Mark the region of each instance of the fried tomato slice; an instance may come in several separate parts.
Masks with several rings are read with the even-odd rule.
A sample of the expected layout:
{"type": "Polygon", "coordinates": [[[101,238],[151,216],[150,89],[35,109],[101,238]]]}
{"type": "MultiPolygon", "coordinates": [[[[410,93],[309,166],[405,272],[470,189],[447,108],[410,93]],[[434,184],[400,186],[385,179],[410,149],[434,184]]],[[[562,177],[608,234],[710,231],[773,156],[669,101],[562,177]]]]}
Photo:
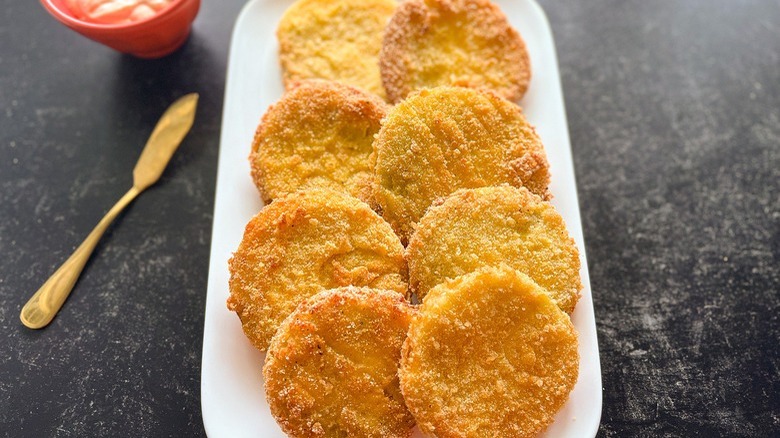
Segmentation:
{"type": "Polygon", "coordinates": [[[399,373],[401,388],[406,402],[422,431],[440,438],[462,437],[532,437],[546,428],[566,401],[577,380],[579,359],[577,335],[570,318],[527,276],[503,265],[496,268],[484,268],[440,285],[432,290],[411,322],[409,333],[403,347],[399,373]]]}
{"type": "Polygon", "coordinates": [[[317,78],[342,82],[378,95],[384,99],[386,95],[380,79],[378,59],[385,27],[397,6],[394,0],[299,0],[287,9],[277,28],[280,61],[283,69],[283,77],[286,87],[298,80],[317,78]]]}
{"type": "Polygon", "coordinates": [[[230,277],[229,282],[230,294],[226,305],[240,317],[246,337],[260,350],[266,350],[271,338],[284,318],[292,312],[301,301],[323,290],[349,285],[374,287],[405,293],[407,288],[407,270],[400,241],[389,226],[366,204],[343,193],[325,189],[314,189],[298,192],[276,200],[264,208],[247,224],[242,241],[229,262],[230,277]]]}
{"type": "Polygon", "coordinates": [[[406,407],[399,387],[398,370],[401,349],[414,309],[398,292],[352,287],[346,287],[322,292],[305,301],[283,322],[271,343],[263,370],[267,398],[272,413],[284,431],[291,437],[368,437],[385,438],[410,436],[414,421],[406,407]]]}
{"type": "Polygon", "coordinates": [[[414,94],[390,110],[374,142],[374,151],[370,158],[375,172],[376,199],[384,215],[405,244],[414,226],[435,199],[448,195],[458,189],[508,184],[527,187],[544,198],[548,197],[549,172],[547,159],[540,139],[533,128],[526,120],[517,106],[491,92],[459,87],[439,87],[414,94]]]}
{"type": "Polygon", "coordinates": [[[330,81],[308,80],[299,83],[266,111],[256,131],[249,159],[253,178],[265,202],[298,190],[318,187],[344,191],[367,202],[371,201],[372,170],[369,163],[373,140],[388,109],[387,104],[377,97],[356,88],[330,81]]]}
{"type": "Polygon", "coordinates": [[[408,245],[406,255],[409,266],[411,290],[423,300],[432,288],[445,281],[474,271],[481,267],[504,263],[528,275],[545,290],[564,312],[572,313],[582,290],[579,253],[576,244],[569,234],[562,217],[549,202],[544,201],[526,189],[504,186],[460,190],[434,204],[421,220],[408,245]]]}
{"type": "Polygon", "coordinates": [[[396,103],[416,89],[450,85],[492,89],[503,97],[515,102],[519,101],[526,92],[531,76],[530,60],[524,42],[519,34],[509,23],[500,8],[488,0],[407,0],[400,4],[387,27],[380,55],[380,69],[383,83],[390,101],[396,103]]]}

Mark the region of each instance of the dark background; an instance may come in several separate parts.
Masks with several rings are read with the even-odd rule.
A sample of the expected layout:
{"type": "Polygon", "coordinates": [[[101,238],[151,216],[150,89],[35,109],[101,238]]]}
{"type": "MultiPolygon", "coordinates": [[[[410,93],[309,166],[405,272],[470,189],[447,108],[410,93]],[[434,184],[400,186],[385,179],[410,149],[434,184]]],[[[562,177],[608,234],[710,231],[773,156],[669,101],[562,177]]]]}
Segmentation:
{"type": "MultiPolygon", "coordinates": [[[[780,1],[699,0],[619,1],[543,0],[556,40],[573,148],[598,329],[603,375],[604,401],[600,436],[777,436],[780,431],[780,327],[780,1]]],[[[243,1],[204,1],[190,41],[178,52],[162,60],[144,61],[115,53],[60,26],[35,1],[2,0],[0,10],[0,403],[0,433],[9,436],[203,436],[200,413],[199,376],[210,236],[225,74],[230,32],[243,1]],[[155,121],[174,98],[192,90],[202,94],[196,124],[158,185],[139,198],[107,233],[64,309],[47,330],[31,331],[19,324],[20,306],[72,251],[105,212],[131,186],[131,169],[155,121]]]]}

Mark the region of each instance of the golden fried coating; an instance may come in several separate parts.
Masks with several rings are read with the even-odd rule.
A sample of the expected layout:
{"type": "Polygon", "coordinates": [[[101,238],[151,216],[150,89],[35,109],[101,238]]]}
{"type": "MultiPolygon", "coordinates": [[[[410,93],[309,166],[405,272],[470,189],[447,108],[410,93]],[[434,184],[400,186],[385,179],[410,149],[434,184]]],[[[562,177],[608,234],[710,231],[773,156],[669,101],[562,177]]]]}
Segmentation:
{"type": "Polygon", "coordinates": [[[406,249],[406,255],[409,266],[411,290],[423,299],[432,288],[445,281],[476,270],[481,267],[504,263],[528,275],[545,290],[564,312],[571,314],[579,298],[581,288],[579,252],[574,241],[569,235],[562,218],[552,205],[525,189],[503,186],[460,190],[432,205],[420,222],[406,249]]]}
{"type": "Polygon", "coordinates": [[[407,293],[407,270],[400,241],[388,225],[367,204],[340,192],[324,189],[312,189],[294,193],[276,200],[263,209],[247,224],[242,241],[229,262],[230,271],[228,308],[236,312],[242,323],[245,334],[258,349],[266,350],[272,337],[282,320],[303,300],[323,290],[350,285],[367,286],[407,293]]]}
{"type": "Polygon", "coordinates": [[[530,61],[524,42],[516,30],[511,27],[502,11],[489,0],[407,0],[400,4],[387,27],[380,55],[380,70],[383,83],[391,102],[398,102],[416,89],[450,85],[492,89],[502,96],[512,101],[518,102],[527,90],[531,75],[530,61]]]}
{"type": "Polygon", "coordinates": [[[401,350],[414,310],[399,293],[367,288],[346,287],[322,292],[305,301],[283,322],[271,343],[263,370],[267,399],[272,413],[285,433],[292,437],[370,437],[385,438],[410,436],[414,421],[405,404],[399,387],[398,370],[401,350]]]}
{"type": "Polygon", "coordinates": [[[377,97],[356,88],[329,81],[317,80],[307,80],[299,83],[266,111],[256,131],[249,159],[253,178],[265,202],[298,190],[319,187],[344,191],[366,202],[371,202],[371,193],[372,172],[369,163],[373,140],[388,109],[387,104],[377,97]]]}
{"type": "Polygon", "coordinates": [[[548,164],[542,144],[533,127],[526,121],[518,107],[493,93],[458,87],[439,87],[428,90],[421,90],[391,109],[378,134],[371,159],[375,172],[376,198],[385,218],[399,235],[404,243],[412,233],[414,225],[433,201],[458,189],[498,185],[504,183],[526,187],[547,199],[549,178],[548,164]]]}
{"type": "Polygon", "coordinates": [[[431,291],[411,323],[408,337],[403,346],[401,364],[399,372],[401,388],[408,407],[423,432],[433,434],[438,438],[463,437],[531,437],[543,430],[552,422],[556,413],[565,403],[577,380],[579,361],[577,335],[569,317],[559,309],[544,291],[527,276],[503,265],[498,268],[485,268],[439,285],[431,291]]]}
{"type": "Polygon", "coordinates": [[[277,28],[277,35],[284,82],[287,87],[295,80],[316,78],[333,80],[352,85],[386,98],[380,77],[378,59],[385,27],[397,6],[394,0],[299,0],[287,9],[277,28]]]}

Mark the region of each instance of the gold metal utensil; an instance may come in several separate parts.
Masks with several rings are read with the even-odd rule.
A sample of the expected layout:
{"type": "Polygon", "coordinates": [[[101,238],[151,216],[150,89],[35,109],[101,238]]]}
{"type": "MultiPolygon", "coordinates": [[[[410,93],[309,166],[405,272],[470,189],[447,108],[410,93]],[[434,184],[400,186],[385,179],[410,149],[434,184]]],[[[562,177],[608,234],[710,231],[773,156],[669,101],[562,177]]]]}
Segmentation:
{"type": "Polygon", "coordinates": [[[123,209],[141,193],[159,179],[175,151],[192,126],[199,94],[193,93],[180,98],[169,107],[158,122],[147,143],[133,171],[133,187],[110,209],[84,241],[64,263],[40,288],[29,300],[21,310],[20,319],[25,326],[34,329],[43,328],[51,322],[69,295],[100,238],[108,227],[123,209]]]}

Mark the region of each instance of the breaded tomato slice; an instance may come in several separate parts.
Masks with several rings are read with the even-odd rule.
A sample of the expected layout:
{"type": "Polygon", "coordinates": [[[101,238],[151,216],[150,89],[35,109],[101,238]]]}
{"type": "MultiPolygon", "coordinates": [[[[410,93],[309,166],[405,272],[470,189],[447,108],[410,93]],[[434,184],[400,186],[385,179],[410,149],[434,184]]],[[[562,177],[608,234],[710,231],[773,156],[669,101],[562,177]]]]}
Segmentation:
{"type": "Polygon", "coordinates": [[[308,80],[299,83],[266,111],[256,131],[249,159],[253,178],[265,202],[298,190],[318,187],[344,191],[367,202],[371,200],[372,170],[369,163],[373,140],[388,109],[387,104],[377,97],[356,88],[330,81],[308,80]]]}
{"type": "Polygon", "coordinates": [[[247,224],[242,241],[229,262],[230,271],[228,308],[236,312],[242,323],[245,334],[258,349],[265,351],[271,338],[284,318],[292,312],[301,301],[323,290],[349,285],[374,287],[405,293],[407,288],[407,270],[400,241],[389,226],[366,204],[346,194],[326,189],[314,189],[295,193],[278,199],[265,207],[247,224]]]}
{"type": "Polygon", "coordinates": [[[285,87],[298,80],[316,78],[338,81],[361,88],[384,99],[386,95],[380,79],[378,60],[385,28],[396,7],[396,2],[392,0],[299,0],[287,9],[277,27],[277,38],[279,42],[279,53],[285,87]]]}
{"type": "Polygon", "coordinates": [[[450,85],[492,89],[503,97],[515,102],[519,101],[527,90],[531,75],[530,60],[524,42],[517,31],[509,24],[506,17],[499,7],[487,0],[407,0],[400,4],[387,27],[380,55],[380,69],[383,83],[391,102],[398,102],[416,89],[450,85]]]}
{"type": "Polygon", "coordinates": [[[434,204],[420,221],[416,232],[410,240],[406,255],[409,266],[411,290],[423,300],[432,288],[445,281],[474,271],[481,267],[504,263],[528,275],[545,290],[564,312],[571,314],[579,298],[581,288],[579,252],[562,218],[552,205],[525,189],[505,186],[460,190],[434,204]]]}
{"type": "Polygon", "coordinates": [[[399,387],[398,370],[401,350],[414,310],[401,295],[395,292],[366,288],[346,287],[322,292],[304,301],[282,324],[272,340],[263,370],[267,399],[272,413],[285,433],[292,437],[367,437],[386,438],[410,436],[414,421],[406,407],[399,387]]]}
{"type": "Polygon", "coordinates": [[[525,275],[505,266],[485,268],[439,285],[432,290],[411,322],[408,337],[403,346],[401,364],[399,372],[401,388],[406,402],[422,431],[440,438],[464,437],[532,437],[546,428],[566,401],[577,380],[579,359],[577,334],[568,315],[561,311],[543,290],[525,275]]]}
{"type": "Polygon", "coordinates": [[[458,189],[497,185],[507,183],[516,186],[524,186],[543,197],[548,197],[549,170],[544,148],[534,129],[526,120],[517,106],[491,92],[459,87],[440,87],[428,90],[421,90],[391,109],[376,138],[371,159],[375,172],[376,199],[386,218],[405,244],[416,223],[435,199],[448,195],[458,189]]]}

